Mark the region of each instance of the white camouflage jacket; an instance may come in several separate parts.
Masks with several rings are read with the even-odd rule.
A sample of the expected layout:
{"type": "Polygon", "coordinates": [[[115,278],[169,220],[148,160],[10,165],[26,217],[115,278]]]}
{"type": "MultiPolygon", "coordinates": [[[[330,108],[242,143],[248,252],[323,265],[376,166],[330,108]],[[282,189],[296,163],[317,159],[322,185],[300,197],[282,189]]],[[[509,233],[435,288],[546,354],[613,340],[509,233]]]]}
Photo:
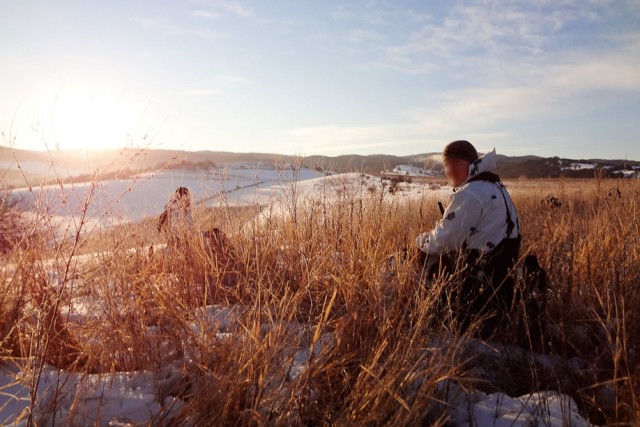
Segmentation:
{"type": "Polygon", "coordinates": [[[492,250],[505,238],[516,238],[521,234],[516,210],[508,192],[501,184],[482,180],[468,182],[481,173],[495,170],[497,157],[495,149],[477,160],[469,166],[469,174],[466,182],[456,188],[451,196],[442,218],[437,223],[433,230],[419,235],[416,240],[416,246],[428,255],[439,256],[462,247],[466,244],[466,249],[476,249],[483,253],[487,253],[492,250]],[[507,207],[514,225],[509,237],[507,235],[507,207]]]}

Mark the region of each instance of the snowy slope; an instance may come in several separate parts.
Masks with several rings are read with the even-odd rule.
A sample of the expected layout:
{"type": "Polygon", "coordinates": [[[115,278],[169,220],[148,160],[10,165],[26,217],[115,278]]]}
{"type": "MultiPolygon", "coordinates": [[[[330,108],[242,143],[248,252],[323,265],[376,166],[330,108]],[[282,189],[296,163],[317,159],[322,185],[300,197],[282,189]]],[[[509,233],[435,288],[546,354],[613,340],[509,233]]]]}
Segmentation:
{"type": "MultiPolygon", "coordinates": [[[[70,219],[78,220],[86,204],[86,222],[105,226],[126,221],[136,221],[149,216],[158,216],[177,187],[182,186],[189,188],[196,206],[203,207],[245,205],[272,205],[275,212],[284,212],[283,205],[290,204],[293,192],[298,202],[321,199],[336,203],[347,196],[370,197],[388,189],[387,184],[374,176],[357,173],[350,173],[330,175],[304,168],[298,169],[275,170],[273,166],[256,164],[240,164],[204,172],[172,170],[143,174],[127,180],[113,180],[90,183],[54,185],[30,189],[23,188],[12,191],[12,195],[19,200],[19,207],[25,211],[45,213],[64,227],[70,219]]],[[[448,187],[431,188],[423,184],[400,183],[394,195],[395,199],[418,198],[428,194],[446,198],[448,187]]]]}
{"type": "Polygon", "coordinates": [[[295,177],[302,180],[318,177],[321,173],[307,169],[302,169],[295,173],[290,170],[279,171],[265,167],[252,169],[243,164],[241,169],[226,168],[205,172],[174,170],[143,174],[131,179],[102,181],[95,183],[67,184],[63,186],[53,185],[31,189],[23,188],[12,191],[12,195],[19,200],[19,207],[23,210],[45,212],[61,219],[72,217],[79,217],[88,199],[86,218],[107,225],[114,222],[133,221],[160,214],[164,206],[177,187],[182,186],[189,188],[196,205],[213,205],[222,198],[238,204],[263,203],[269,199],[269,190],[262,194],[260,190],[274,187],[295,177]]]}

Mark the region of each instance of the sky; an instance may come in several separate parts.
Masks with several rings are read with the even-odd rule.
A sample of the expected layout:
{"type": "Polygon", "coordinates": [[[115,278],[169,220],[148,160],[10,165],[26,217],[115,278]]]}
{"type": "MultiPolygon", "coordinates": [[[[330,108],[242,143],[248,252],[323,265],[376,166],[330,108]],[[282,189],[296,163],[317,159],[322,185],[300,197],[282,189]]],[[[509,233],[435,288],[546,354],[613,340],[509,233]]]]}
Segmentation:
{"type": "Polygon", "coordinates": [[[242,0],[18,1],[0,0],[0,144],[23,149],[101,149],[127,146],[170,149],[276,153],[304,155],[383,154],[406,155],[440,151],[449,140],[468,139],[482,152],[494,148],[501,154],[640,160],[640,0],[598,0],[358,1],[242,0]]]}

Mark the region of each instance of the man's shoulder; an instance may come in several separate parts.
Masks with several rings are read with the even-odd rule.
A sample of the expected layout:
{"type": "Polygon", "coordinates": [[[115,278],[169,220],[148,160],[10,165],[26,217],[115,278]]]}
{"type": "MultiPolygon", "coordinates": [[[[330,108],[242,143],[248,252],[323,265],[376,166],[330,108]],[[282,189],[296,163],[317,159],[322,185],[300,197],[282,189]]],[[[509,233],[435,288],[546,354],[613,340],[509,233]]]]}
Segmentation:
{"type": "Polygon", "coordinates": [[[488,181],[477,180],[479,181],[474,181],[468,182],[461,186],[457,189],[456,194],[460,197],[474,197],[480,199],[484,199],[488,195],[495,193],[496,188],[496,184],[488,181]]]}
{"type": "Polygon", "coordinates": [[[494,189],[496,186],[496,184],[492,182],[484,180],[474,180],[464,184],[458,188],[457,192],[465,192],[465,191],[469,192],[486,191],[494,189]]]}

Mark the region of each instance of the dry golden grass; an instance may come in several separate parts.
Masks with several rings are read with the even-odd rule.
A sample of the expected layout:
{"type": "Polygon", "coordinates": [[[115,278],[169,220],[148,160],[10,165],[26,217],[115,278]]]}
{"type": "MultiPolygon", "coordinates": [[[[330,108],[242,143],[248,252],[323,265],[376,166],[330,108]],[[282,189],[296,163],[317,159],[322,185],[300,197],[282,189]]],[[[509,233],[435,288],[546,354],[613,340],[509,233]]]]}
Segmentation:
{"type": "MultiPolygon", "coordinates": [[[[160,248],[154,222],[118,227],[104,233],[73,237],[63,245],[48,245],[36,237],[3,257],[1,277],[2,358],[31,357],[72,371],[94,373],[147,369],[155,371],[176,362],[184,372],[184,380],[164,392],[180,396],[186,403],[179,422],[189,425],[252,424],[285,425],[389,425],[444,424],[447,415],[436,385],[446,378],[468,387],[480,387],[454,340],[448,348],[433,349],[443,330],[456,331],[456,327],[434,317],[437,294],[415,283],[411,261],[401,262],[394,280],[383,280],[381,270],[390,254],[413,245],[414,236],[433,225],[439,213],[432,199],[400,203],[365,188],[360,194],[339,194],[341,201],[301,202],[292,192],[290,216],[268,218],[247,208],[231,208],[222,203],[220,208],[196,212],[196,230],[207,230],[216,225],[227,234],[226,251],[207,247],[200,234],[194,233],[180,251],[160,248]],[[233,340],[220,339],[215,333],[220,327],[197,316],[198,310],[212,304],[234,307],[233,340]],[[292,378],[291,368],[297,347],[311,349],[306,370],[292,378]],[[90,312],[78,321],[69,306],[84,300],[90,312]],[[73,254],[100,253],[77,260],[73,254]]],[[[519,212],[524,237],[522,254],[536,253],[550,277],[550,296],[543,325],[544,339],[535,348],[563,359],[578,358],[593,368],[570,380],[545,377],[545,372],[530,366],[503,366],[512,383],[492,385],[513,394],[553,387],[574,397],[593,422],[640,423],[640,229],[638,223],[640,181],[569,181],[507,182],[519,212]]],[[[508,344],[521,344],[527,331],[518,312],[497,339],[508,344]]]]}

